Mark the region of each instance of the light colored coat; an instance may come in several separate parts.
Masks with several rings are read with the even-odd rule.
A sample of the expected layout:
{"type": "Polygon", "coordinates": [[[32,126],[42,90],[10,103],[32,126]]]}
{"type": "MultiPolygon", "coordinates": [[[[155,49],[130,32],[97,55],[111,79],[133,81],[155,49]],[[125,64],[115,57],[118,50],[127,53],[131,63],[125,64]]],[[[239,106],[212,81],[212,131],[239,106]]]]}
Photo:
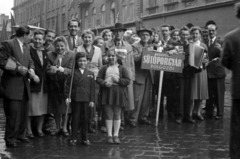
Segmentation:
{"type": "MultiPolygon", "coordinates": [[[[102,52],[100,48],[95,46],[93,46],[94,49],[94,53],[92,59],[90,63],[89,62],[87,67],[88,69],[89,70],[94,73],[95,78],[95,80],[99,71],[102,66],[102,52]]],[[[77,48],[77,52],[82,52],[86,53],[85,49],[83,45],[82,45],[77,48]]]]}

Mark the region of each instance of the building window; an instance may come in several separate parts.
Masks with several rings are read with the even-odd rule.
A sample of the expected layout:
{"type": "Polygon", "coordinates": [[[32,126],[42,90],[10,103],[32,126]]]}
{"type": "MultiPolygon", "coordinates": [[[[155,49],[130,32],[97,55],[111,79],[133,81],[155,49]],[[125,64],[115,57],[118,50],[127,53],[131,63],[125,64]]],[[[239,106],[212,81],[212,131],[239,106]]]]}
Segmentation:
{"type": "Polygon", "coordinates": [[[84,24],[85,22],[85,29],[89,28],[88,27],[88,10],[86,10],[85,13],[85,17],[84,20],[85,18],[84,24]]]}
{"type": "Polygon", "coordinates": [[[101,10],[101,25],[104,26],[105,24],[105,5],[102,5],[101,10]]]}
{"type": "Polygon", "coordinates": [[[165,0],[164,5],[166,7],[166,11],[170,11],[177,10],[178,6],[179,0],[165,0]]]}
{"type": "Polygon", "coordinates": [[[52,10],[51,9],[51,0],[48,0],[48,11],[52,10]]]}
{"type": "Polygon", "coordinates": [[[55,17],[52,17],[52,29],[55,29],[55,17]]]}
{"type": "Polygon", "coordinates": [[[156,0],[149,0],[149,7],[153,7],[156,6],[156,0]]]}
{"type": "Polygon", "coordinates": [[[167,6],[166,5],[166,10],[169,11],[176,10],[177,8],[176,4],[172,4],[167,6]]]}
{"type": "Polygon", "coordinates": [[[185,7],[187,8],[188,7],[192,7],[196,5],[196,0],[184,0],[183,2],[185,7]]]}
{"type": "Polygon", "coordinates": [[[129,11],[129,15],[131,20],[134,20],[135,13],[134,15],[135,12],[134,9],[134,1],[132,0],[130,2],[129,11]]]}
{"type": "Polygon", "coordinates": [[[127,5],[124,5],[122,10],[123,12],[122,16],[123,14],[123,21],[126,22],[129,14],[128,15],[127,9],[127,5]]]}
{"type": "Polygon", "coordinates": [[[72,14],[71,17],[71,19],[75,19],[74,16],[74,14],[72,14]]]}
{"type": "Polygon", "coordinates": [[[63,14],[62,15],[62,27],[61,25],[62,31],[66,28],[66,17],[65,13],[63,14]]]}
{"type": "Polygon", "coordinates": [[[52,9],[56,8],[55,7],[55,0],[52,0],[52,9]]]}
{"type": "Polygon", "coordinates": [[[92,28],[95,28],[96,24],[96,11],[95,6],[92,10],[92,28]]]}
{"type": "Polygon", "coordinates": [[[110,13],[111,24],[115,24],[116,20],[115,6],[115,4],[116,3],[112,2],[111,7],[111,15],[110,13]]]}

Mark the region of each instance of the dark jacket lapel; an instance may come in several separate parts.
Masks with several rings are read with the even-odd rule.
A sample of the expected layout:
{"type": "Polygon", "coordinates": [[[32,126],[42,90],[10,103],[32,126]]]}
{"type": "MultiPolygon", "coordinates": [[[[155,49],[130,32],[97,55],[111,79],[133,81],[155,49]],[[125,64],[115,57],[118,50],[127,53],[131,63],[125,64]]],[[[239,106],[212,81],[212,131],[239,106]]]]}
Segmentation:
{"type": "Polygon", "coordinates": [[[81,83],[88,75],[88,71],[89,70],[85,69],[83,74],[82,75],[81,73],[79,69],[78,68],[79,74],[81,74],[81,76],[81,77],[78,81],[78,83],[81,83]]]}
{"type": "Polygon", "coordinates": [[[41,62],[37,53],[36,48],[35,50],[32,46],[31,48],[30,52],[31,50],[32,59],[41,67],[42,67],[41,62]]]}
{"type": "Polygon", "coordinates": [[[14,49],[16,53],[15,58],[18,59],[16,60],[20,62],[22,58],[22,53],[19,42],[18,43],[17,38],[14,38],[13,42],[14,44],[14,49]]]}

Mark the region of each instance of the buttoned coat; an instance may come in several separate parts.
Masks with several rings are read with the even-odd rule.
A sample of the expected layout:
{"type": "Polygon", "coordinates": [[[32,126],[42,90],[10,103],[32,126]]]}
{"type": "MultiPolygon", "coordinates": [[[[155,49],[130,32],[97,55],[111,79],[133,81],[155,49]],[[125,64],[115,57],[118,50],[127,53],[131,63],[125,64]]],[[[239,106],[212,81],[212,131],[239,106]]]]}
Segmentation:
{"type": "MultiPolygon", "coordinates": [[[[94,73],[95,78],[96,78],[99,71],[102,66],[102,52],[100,48],[95,46],[93,46],[94,52],[92,59],[88,64],[87,68],[89,68],[87,69],[94,73]]],[[[83,45],[82,45],[77,48],[77,52],[82,52],[86,53],[86,51],[83,45]]]]}
{"type": "Polygon", "coordinates": [[[41,82],[37,83],[32,80],[31,79],[30,84],[31,92],[40,92],[41,90],[42,84],[43,82],[43,91],[46,92],[48,91],[48,84],[46,76],[47,66],[48,59],[47,50],[42,50],[43,64],[44,65],[42,65],[38,55],[37,50],[32,47],[30,47],[30,54],[32,59],[34,63],[35,70],[35,74],[39,77],[40,81],[41,82]]]}
{"type": "Polygon", "coordinates": [[[217,43],[221,45],[222,45],[222,40],[216,38],[213,43],[209,47],[209,44],[206,44],[208,48],[208,55],[210,63],[208,64],[207,68],[208,78],[224,78],[226,76],[225,69],[221,63],[221,61],[220,60],[212,61],[214,58],[220,58],[221,56],[221,51],[223,51],[219,48],[215,46],[216,44],[217,43]]]}
{"type": "Polygon", "coordinates": [[[240,48],[240,28],[238,28],[228,33],[225,37],[225,39],[223,45],[223,49],[222,64],[227,68],[231,70],[232,70],[232,98],[235,99],[240,99],[240,52],[239,54],[240,48]]]}
{"type": "Polygon", "coordinates": [[[135,79],[135,65],[133,55],[133,51],[132,46],[125,41],[121,41],[121,46],[116,46],[114,40],[112,40],[108,42],[105,42],[102,48],[102,52],[103,56],[106,56],[107,55],[107,51],[110,50],[121,49],[125,49],[127,50],[127,54],[126,58],[121,62],[123,62],[123,66],[126,68],[127,68],[129,75],[131,80],[134,81],[135,79]]]}
{"type": "Polygon", "coordinates": [[[141,42],[137,42],[139,43],[136,43],[132,45],[133,49],[133,53],[135,64],[135,83],[140,84],[145,84],[145,79],[146,81],[147,76],[150,76],[152,84],[154,84],[154,75],[153,71],[149,70],[142,69],[141,66],[142,57],[144,49],[149,50],[149,51],[153,50],[152,46],[149,46],[145,48],[142,46],[141,42]]]}
{"type": "Polygon", "coordinates": [[[23,98],[24,88],[26,88],[28,99],[30,98],[30,90],[28,78],[28,75],[24,76],[23,76],[16,71],[18,70],[13,71],[5,70],[5,66],[7,62],[8,57],[11,56],[17,60],[20,64],[30,69],[30,68],[34,69],[34,65],[30,55],[29,46],[30,45],[27,45],[23,46],[23,54],[22,52],[19,43],[15,37],[14,39],[8,40],[3,42],[0,48],[0,55],[1,53],[0,60],[0,68],[4,70],[1,81],[4,93],[4,97],[8,99],[15,100],[22,100],[23,98]]]}
{"type": "MultiPolygon", "coordinates": [[[[95,102],[95,85],[94,74],[90,71],[86,69],[84,70],[83,74],[81,73],[79,69],[75,69],[74,72],[72,88],[71,96],[71,100],[73,100],[77,102],[95,102]]],[[[70,88],[71,76],[68,76],[68,77],[65,84],[65,96],[68,97],[70,88]]]]}

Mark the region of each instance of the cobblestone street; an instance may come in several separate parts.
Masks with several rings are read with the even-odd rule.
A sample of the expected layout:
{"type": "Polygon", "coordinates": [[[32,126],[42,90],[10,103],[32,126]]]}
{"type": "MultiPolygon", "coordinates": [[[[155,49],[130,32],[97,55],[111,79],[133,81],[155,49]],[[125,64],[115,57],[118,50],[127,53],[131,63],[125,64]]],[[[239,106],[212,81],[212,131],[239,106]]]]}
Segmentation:
{"type": "Polygon", "coordinates": [[[77,158],[87,159],[156,159],[160,158],[165,159],[227,159],[229,152],[229,142],[230,96],[228,91],[225,97],[225,114],[223,120],[206,119],[205,121],[199,122],[192,124],[183,123],[182,125],[178,125],[172,121],[167,121],[167,119],[161,119],[158,127],[144,125],[140,125],[136,128],[125,127],[125,131],[120,133],[121,144],[117,146],[106,144],[107,135],[102,133],[99,131],[94,134],[90,134],[89,138],[92,143],[91,147],[83,147],[80,142],[75,148],[68,145],[69,138],[66,138],[62,136],[47,136],[43,138],[37,138],[28,144],[23,144],[17,148],[10,149],[5,147],[5,144],[3,139],[4,135],[4,127],[5,119],[2,106],[0,110],[0,129],[1,127],[0,136],[0,159],[79,159],[77,158]]]}

